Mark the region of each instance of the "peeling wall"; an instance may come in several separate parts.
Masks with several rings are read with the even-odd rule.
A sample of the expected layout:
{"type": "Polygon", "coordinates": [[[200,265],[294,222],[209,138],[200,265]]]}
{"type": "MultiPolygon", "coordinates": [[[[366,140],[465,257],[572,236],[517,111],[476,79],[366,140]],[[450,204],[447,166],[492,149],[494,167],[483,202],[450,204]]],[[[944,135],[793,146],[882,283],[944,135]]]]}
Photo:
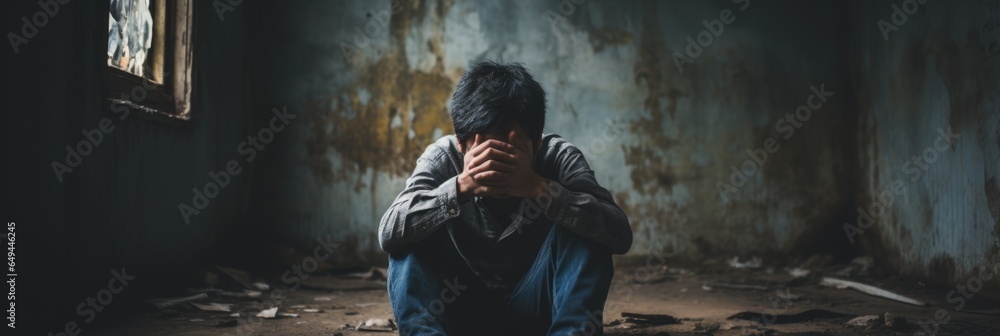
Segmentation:
{"type": "MultiPolygon", "coordinates": [[[[852,2],[852,75],[858,89],[860,159],[862,176],[859,205],[875,213],[880,213],[878,195],[888,190],[895,195],[891,206],[886,206],[885,215],[870,214],[877,220],[861,237],[873,254],[905,273],[932,277],[943,282],[963,284],[977,274],[981,259],[996,261],[1000,254],[1000,191],[1000,93],[997,85],[1000,45],[1000,1],[928,1],[911,14],[899,13],[893,22],[892,2],[852,2]],[[939,130],[949,130],[959,136],[946,145],[940,138],[939,130]],[[899,28],[883,35],[877,23],[880,19],[899,28]]],[[[993,281],[986,284],[996,289],[1000,286],[993,281]]]]}
{"type": "MultiPolygon", "coordinates": [[[[70,2],[6,66],[9,113],[3,131],[12,158],[4,202],[16,220],[44,231],[24,245],[27,263],[44,269],[45,281],[30,284],[52,298],[76,298],[106,279],[105,265],[146,267],[204,261],[213,252],[253,264],[259,260],[241,253],[265,254],[256,239],[310,249],[316,236],[330,236],[344,246],[335,261],[343,265],[384,262],[375,234],[380,217],[399,191],[425,145],[452,131],[448,103],[457,80],[470,64],[489,59],[524,62],[550,94],[546,132],[561,134],[583,150],[600,180],[630,216],[636,240],[630,255],[670,250],[689,258],[760,255],[779,258],[829,251],[866,252],[901,272],[959,284],[972,277],[979,260],[1000,258],[1000,94],[997,90],[1000,10],[997,1],[963,2],[929,1],[884,41],[876,22],[891,19],[891,1],[752,1],[744,11],[739,1],[584,1],[571,7],[560,1],[403,1],[396,9],[385,1],[341,1],[247,2],[219,20],[210,1],[197,2],[192,127],[177,127],[135,117],[115,123],[116,130],[61,184],[49,166],[109,114],[100,107],[101,14],[95,2],[70,2]],[[298,117],[187,226],[176,209],[230,159],[240,159],[237,145],[269,122],[271,108],[284,106],[298,117]],[[733,10],[734,20],[680,71],[674,61],[722,10],[733,10]],[[842,225],[856,222],[859,206],[867,210],[900,180],[892,204],[851,245],[842,225]],[[746,151],[757,152],[771,142],[779,148],[742,183],[733,183],[731,170],[753,165],[746,151]],[[786,117],[817,101],[809,98],[820,88],[834,93],[794,128],[786,117]],[[962,135],[933,151],[940,129],[962,135]],[[925,154],[935,157],[924,169],[912,162],[925,154]],[[71,274],[74,284],[48,285],[71,274]],[[734,188],[720,193],[722,182],[734,188]]],[[[7,23],[38,10],[37,2],[22,1],[3,14],[7,23]]],[[[153,284],[174,266],[143,277],[153,284]]]]}
{"type": "Polygon", "coordinates": [[[380,217],[402,188],[416,158],[435,138],[452,133],[448,103],[457,80],[470,64],[489,59],[524,62],[550,95],[546,132],[561,134],[582,149],[602,182],[631,217],[635,238],[632,255],[669,249],[687,255],[773,254],[816,249],[815,241],[834,230],[853,203],[852,186],[841,181],[853,172],[854,161],[853,122],[842,51],[846,36],[837,28],[845,8],[832,1],[804,3],[793,1],[754,2],[743,10],[744,1],[639,2],[581,1],[580,5],[555,1],[412,1],[401,1],[396,14],[388,1],[356,2],[299,1],[288,4],[261,4],[256,10],[262,31],[259,63],[280,65],[262,69],[257,93],[304,114],[290,130],[290,140],[265,163],[267,172],[253,203],[259,228],[286,244],[308,246],[315,236],[329,235],[351,247],[354,255],[340,255],[340,262],[385,262],[374,236],[380,217]],[[702,21],[717,20],[725,9],[734,11],[735,20],[680,72],[671,55],[685,50],[688,40],[706,29],[702,21]],[[730,183],[731,166],[739,167],[750,158],[746,150],[757,150],[772,136],[780,147],[740,188],[721,197],[717,182],[730,183]],[[836,93],[788,138],[774,124],[807,102],[814,85],[836,93]]]}

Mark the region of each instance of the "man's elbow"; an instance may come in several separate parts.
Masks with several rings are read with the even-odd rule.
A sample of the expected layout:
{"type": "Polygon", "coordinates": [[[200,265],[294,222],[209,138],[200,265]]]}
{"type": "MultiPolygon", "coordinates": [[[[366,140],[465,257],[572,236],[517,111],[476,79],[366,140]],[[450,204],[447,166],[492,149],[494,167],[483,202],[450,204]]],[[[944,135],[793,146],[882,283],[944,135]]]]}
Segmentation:
{"type": "Polygon", "coordinates": [[[394,241],[392,233],[392,223],[394,219],[392,218],[393,212],[392,214],[393,209],[389,209],[383,216],[379,224],[377,233],[379,246],[385,253],[390,253],[396,249],[398,244],[394,241]]]}
{"type": "Polygon", "coordinates": [[[390,254],[396,251],[403,245],[399,237],[393,235],[391,229],[387,226],[381,224],[378,234],[378,243],[380,248],[385,252],[390,254]]]}
{"type": "Polygon", "coordinates": [[[632,244],[632,235],[628,234],[627,236],[614,238],[609,245],[610,252],[613,254],[619,255],[627,253],[630,249],[632,244]]]}
{"type": "Polygon", "coordinates": [[[630,249],[632,245],[633,241],[633,235],[631,227],[629,221],[622,211],[620,221],[622,229],[619,237],[614,237],[615,246],[612,247],[612,254],[623,254],[627,253],[630,249]]]}
{"type": "Polygon", "coordinates": [[[394,252],[398,247],[396,243],[395,245],[391,240],[380,237],[379,241],[379,245],[382,251],[383,251],[390,254],[394,252]]]}

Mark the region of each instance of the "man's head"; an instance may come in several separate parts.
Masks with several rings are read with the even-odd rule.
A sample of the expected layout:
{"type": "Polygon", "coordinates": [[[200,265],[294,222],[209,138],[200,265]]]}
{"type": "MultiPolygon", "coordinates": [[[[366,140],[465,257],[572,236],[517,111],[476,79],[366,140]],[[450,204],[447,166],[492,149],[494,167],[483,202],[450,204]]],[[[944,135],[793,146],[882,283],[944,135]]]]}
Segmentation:
{"type": "Polygon", "coordinates": [[[451,111],[455,132],[463,151],[470,148],[477,134],[490,138],[500,135],[505,135],[511,130],[515,130],[528,138],[534,148],[539,145],[545,121],[546,105],[546,95],[540,84],[536,81],[521,63],[501,63],[490,61],[477,64],[468,69],[460,80],[453,95],[451,111]]]}

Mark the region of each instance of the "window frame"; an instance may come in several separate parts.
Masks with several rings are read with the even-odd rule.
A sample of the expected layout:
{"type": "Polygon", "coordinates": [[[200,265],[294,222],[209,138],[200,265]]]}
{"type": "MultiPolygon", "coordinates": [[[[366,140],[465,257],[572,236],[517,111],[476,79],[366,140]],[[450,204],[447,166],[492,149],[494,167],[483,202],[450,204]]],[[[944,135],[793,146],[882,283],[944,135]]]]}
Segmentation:
{"type": "MultiPolygon", "coordinates": [[[[147,78],[138,76],[122,69],[108,65],[108,24],[110,16],[110,0],[100,0],[103,15],[101,20],[102,44],[103,48],[98,48],[104,86],[103,101],[107,111],[112,112],[113,108],[119,110],[121,105],[128,107],[130,115],[134,113],[140,117],[177,125],[189,125],[192,121],[191,107],[194,30],[193,0],[150,0],[151,5],[163,8],[163,42],[158,53],[162,52],[162,83],[155,82],[147,78]]],[[[152,13],[155,20],[160,17],[160,13],[152,13]]],[[[154,45],[158,43],[155,40],[157,32],[154,31],[154,45]]],[[[149,57],[146,62],[153,61],[154,57],[149,57]]]]}

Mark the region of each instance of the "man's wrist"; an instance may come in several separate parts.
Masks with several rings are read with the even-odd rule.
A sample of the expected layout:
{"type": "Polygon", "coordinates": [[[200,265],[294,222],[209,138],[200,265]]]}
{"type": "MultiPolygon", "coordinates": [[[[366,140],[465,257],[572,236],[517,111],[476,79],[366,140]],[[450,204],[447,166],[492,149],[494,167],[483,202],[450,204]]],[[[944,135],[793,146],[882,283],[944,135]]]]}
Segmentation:
{"type": "Polygon", "coordinates": [[[457,196],[459,204],[463,204],[467,201],[472,198],[472,191],[470,185],[471,177],[467,174],[468,173],[464,171],[458,175],[456,179],[457,196]]]}
{"type": "Polygon", "coordinates": [[[539,198],[539,196],[548,193],[548,186],[549,180],[541,176],[536,174],[535,181],[537,181],[533,183],[532,191],[530,196],[535,199],[539,198]]]}

